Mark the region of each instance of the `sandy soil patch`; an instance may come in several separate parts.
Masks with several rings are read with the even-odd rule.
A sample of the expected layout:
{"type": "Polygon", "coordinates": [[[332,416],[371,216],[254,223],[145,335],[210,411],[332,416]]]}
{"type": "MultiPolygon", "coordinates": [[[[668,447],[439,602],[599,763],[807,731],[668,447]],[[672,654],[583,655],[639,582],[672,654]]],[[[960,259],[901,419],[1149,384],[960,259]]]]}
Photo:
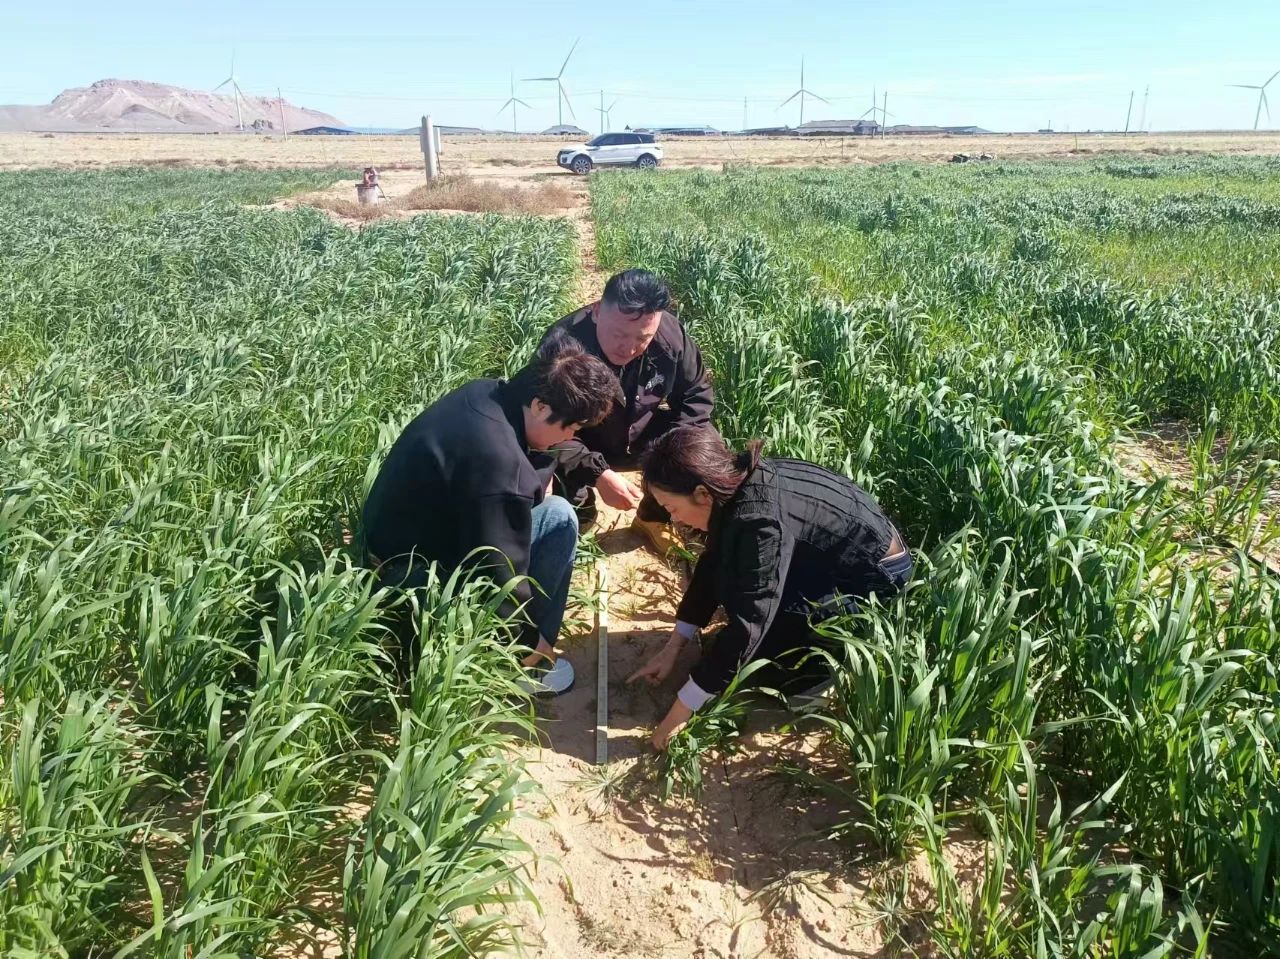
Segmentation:
{"type": "MultiPolygon", "coordinates": [[[[725,163],[814,166],[885,162],[895,160],[942,162],[956,153],[991,153],[1002,159],[1059,158],[1110,153],[1158,155],[1201,152],[1261,154],[1280,153],[1279,132],[1120,135],[1116,134],[1022,134],[975,136],[892,136],[883,138],[715,137],[662,137],[666,167],[719,167],[725,163]]],[[[126,165],[225,167],[343,167],[357,169],[373,164],[384,170],[424,171],[416,136],[359,136],[274,138],[236,134],[190,135],[74,134],[0,133],[0,170],[42,167],[99,168],[126,165]]],[[[557,149],[568,141],[547,137],[495,135],[479,137],[445,137],[442,143],[442,172],[517,178],[536,171],[573,179],[554,164],[557,149]]]]}

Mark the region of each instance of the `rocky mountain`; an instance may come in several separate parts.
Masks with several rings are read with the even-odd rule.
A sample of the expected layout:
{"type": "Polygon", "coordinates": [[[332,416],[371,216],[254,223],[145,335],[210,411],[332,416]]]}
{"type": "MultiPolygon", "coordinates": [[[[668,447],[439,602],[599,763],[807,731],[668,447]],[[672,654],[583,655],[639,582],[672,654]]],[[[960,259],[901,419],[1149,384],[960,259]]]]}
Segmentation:
{"type": "MultiPolygon", "coordinates": [[[[64,90],[50,104],[41,106],[0,106],[0,130],[4,131],[205,133],[237,131],[237,105],[234,97],[151,82],[105,79],[88,86],[64,90]]],[[[281,132],[283,107],[283,125],[290,131],[320,125],[343,126],[342,122],[328,114],[295,105],[274,97],[243,96],[240,100],[240,113],[245,130],[266,133],[281,132]]]]}

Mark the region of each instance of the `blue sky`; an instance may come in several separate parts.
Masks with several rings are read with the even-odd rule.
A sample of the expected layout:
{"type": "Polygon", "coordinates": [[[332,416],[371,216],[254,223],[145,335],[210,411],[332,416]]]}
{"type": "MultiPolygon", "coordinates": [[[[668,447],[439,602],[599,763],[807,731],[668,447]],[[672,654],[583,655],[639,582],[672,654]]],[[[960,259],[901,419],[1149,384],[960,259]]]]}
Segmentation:
{"type": "MultiPolygon", "coordinates": [[[[798,86],[801,57],[806,61],[806,86],[832,103],[808,103],[805,119],[855,118],[869,108],[873,88],[889,91],[890,122],[982,125],[995,130],[1116,128],[1123,126],[1130,90],[1137,90],[1132,125],[1141,119],[1144,88],[1150,87],[1144,126],[1154,129],[1251,128],[1257,94],[1225,85],[1262,82],[1280,67],[1280,1],[1220,3],[1170,0],[1044,2],[903,0],[897,3],[714,0],[682,3],[659,0],[626,3],[496,2],[214,2],[206,4],[67,0],[18,6],[0,15],[0,103],[45,103],[63,89],[107,77],[146,79],[209,90],[226,77],[233,46],[243,90],[272,95],[279,86],[292,102],[328,111],[352,124],[408,126],[429,111],[439,122],[509,128],[510,114],[496,115],[515,72],[518,95],[534,108],[520,113],[521,129],[539,129],[556,121],[554,86],[518,80],[555,73],[575,38],[582,38],[564,76],[580,126],[596,131],[600,90],[613,107],[611,126],[704,122],[725,128],[742,126],[744,96],[749,126],[797,123],[798,106],[777,107],[798,86]]],[[[1273,121],[1262,126],[1280,129],[1280,85],[1272,85],[1273,121]]]]}

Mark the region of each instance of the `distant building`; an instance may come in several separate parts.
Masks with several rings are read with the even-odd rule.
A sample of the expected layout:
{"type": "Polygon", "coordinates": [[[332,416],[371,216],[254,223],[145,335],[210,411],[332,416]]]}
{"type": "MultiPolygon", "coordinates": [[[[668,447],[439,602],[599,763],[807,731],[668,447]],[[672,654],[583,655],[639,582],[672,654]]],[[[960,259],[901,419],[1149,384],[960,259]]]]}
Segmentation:
{"type": "Polygon", "coordinates": [[[543,130],[541,135],[557,136],[572,136],[585,139],[591,136],[588,132],[574,125],[556,125],[543,130]]]}
{"type": "Polygon", "coordinates": [[[632,127],[628,125],[627,129],[633,132],[649,133],[673,136],[699,136],[718,135],[720,131],[708,125],[676,126],[640,125],[632,127]]]}
{"type": "Polygon", "coordinates": [[[884,133],[895,135],[983,135],[992,132],[974,125],[956,126],[943,126],[898,124],[886,128],[884,133]]]}
{"type": "Polygon", "coordinates": [[[352,128],[331,126],[316,126],[299,130],[293,131],[295,135],[323,135],[344,136],[357,135],[358,131],[352,128]]]}
{"type": "Polygon", "coordinates": [[[874,121],[860,120],[832,120],[810,121],[796,128],[795,132],[802,135],[874,136],[880,132],[880,124],[874,121]]]}

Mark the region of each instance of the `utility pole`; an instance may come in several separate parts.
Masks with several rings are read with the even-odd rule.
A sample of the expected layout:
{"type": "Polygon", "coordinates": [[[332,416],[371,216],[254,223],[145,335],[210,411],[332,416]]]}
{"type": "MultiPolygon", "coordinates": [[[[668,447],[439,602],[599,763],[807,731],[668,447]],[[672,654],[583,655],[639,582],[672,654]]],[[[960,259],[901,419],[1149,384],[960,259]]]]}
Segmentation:
{"type": "Polygon", "coordinates": [[[284,109],[284,102],[280,88],[278,86],[278,99],[283,137],[287,142],[288,135],[287,126],[284,109]]]}
{"type": "Polygon", "coordinates": [[[1144,98],[1142,103],[1139,126],[1140,133],[1146,130],[1147,109],[1149,94],[1149,84],[1144,91],[1144,98]]]}
{"type": "Polygon", "coordinates": [[[1135,91],[1131,90],[1124,131],[1126,135],[1129,133],[1130,127],[1130,122],[1135,93],[1135,91]]]}
{"type": "Polygon", "coordinates": [[[421,119],[420,140],[420,148],[424,155],[426,177],[429,182],[435,180],[438,175],[438,150],[436,134],[430,115],[423,115],[421,119]]]}

